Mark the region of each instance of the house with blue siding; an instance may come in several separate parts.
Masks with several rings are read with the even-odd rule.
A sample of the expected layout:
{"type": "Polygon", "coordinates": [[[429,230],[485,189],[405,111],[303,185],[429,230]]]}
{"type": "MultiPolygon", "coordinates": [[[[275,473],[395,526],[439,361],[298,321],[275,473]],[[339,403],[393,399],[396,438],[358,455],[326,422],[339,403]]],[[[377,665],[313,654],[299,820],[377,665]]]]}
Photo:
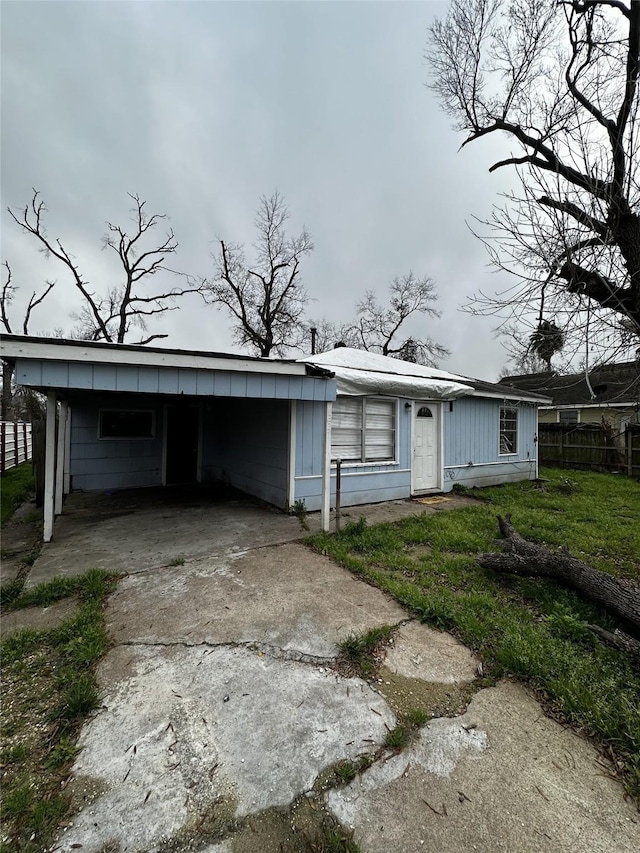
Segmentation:
{"type": "Polygon", "coordinates": [[[342,507],[449,491],[456,485],[479,486],[537,477],[537,406],[547,402],[546,397],[344,347],[296,360],[280,359],[0,334],[1,356],[14,365],[15,382],[47,394],[47,410],[44,539],[52,539],[54,517],[62,512],[64,496],[74,490],[92,491],[222,481],[286,511],[302,500],[309,511],[321,511],[323,529],[328,530],[339,461],[342,507]]]}

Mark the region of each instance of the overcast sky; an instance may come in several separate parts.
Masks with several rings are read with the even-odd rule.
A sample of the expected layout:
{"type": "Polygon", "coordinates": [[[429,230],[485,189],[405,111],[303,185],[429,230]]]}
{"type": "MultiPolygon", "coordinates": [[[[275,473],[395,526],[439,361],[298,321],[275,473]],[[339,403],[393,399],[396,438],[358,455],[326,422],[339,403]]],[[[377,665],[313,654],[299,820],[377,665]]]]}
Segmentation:
{"type": "MultiPolygon", "coordinates": [[[[216,238],[251,244],[258,197],[280,189],[291,212],[291,232],[307,226],[316,249],[303,266],[303,281],[314,300],[308,314],[340,322],[350,319],[353,303],[371,288],[383,296],[390,279],[411,270],[436,280],[442,318],[424,321],[422,330],[452,350],[442,368],[494,381],[507,356],[492,330],[497,321],[465,314],[459,309],[473,291],[504,289],[510,280],[489,270],[485,250],[466,228],[473,215],[486,216],[509,177],[487,174],[496,152],[494,140],[457,151],[461,142],[427,86],[428,70],[424,55],[430,21],[446,14],[446,2],[407,2],[9,2],[2,2],[2,260],[10,261],[15,282],[27,296],[46,279],[58,279],[51,301],[33,316],[32,333],[71,328],[74,294],[64,270],[38,253],[35,242],[10,221],[5,207],[23,207],[36,187],[47,204],[48,233],[69,248],[93,288],[101,291],[116,281],[117,268],[100,246],[106,220],[125,224],[131,206],[126,192],[139,193],[151,212],[166,213],[181,247],[172,265],[195,276],[211,274],[216,238]]],[[[166,346],[234,351],[227,316],[194,298],[152,330],[170,332],[166,346]]],[[[12,307],[19,323],[20,306],[18,298],[12,307]]]]}

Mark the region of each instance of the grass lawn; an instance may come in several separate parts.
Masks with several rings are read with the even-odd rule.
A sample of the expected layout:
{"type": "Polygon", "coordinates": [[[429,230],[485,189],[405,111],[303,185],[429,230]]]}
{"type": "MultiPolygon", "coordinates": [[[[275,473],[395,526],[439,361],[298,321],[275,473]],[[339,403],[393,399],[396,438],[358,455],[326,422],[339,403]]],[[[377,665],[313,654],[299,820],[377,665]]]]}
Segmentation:
{"type": "Polygon", "coordinates": [[[27,498],[33,492],[35,488],[31,462],[26,462],[4,472],[1,478],[0,487],[0,517],[2,525],[9,519],[19,504],[27,498]]]}
{"type": "Polygon", "coordinates": [[[10,611],[34,605],[46,606],[69,596],[77,596],[81,603],[78,611],[55,629],[44,631],[22,630],[0,642],[2,701],[0,740],[1,853],[35,853],[49,848],[70,806],[63,786],[76,753],[75,744],[83,719],[99,705],[95,679],[95,665],[107,648],[108,640],[104,627],[102,606],[104,598],[113,588],[114,580],[104,572],[93,570],[78,578],[55,580],[24,593],[11,604],[10,611]]]}
{"type": "Polygon", "coordinates": [[[311,545],[394,596],[398,601],[430,625],[452,632],[478,653],[490,679],[513,675],[534,688],[552,713],[595,738],[613,754],[631,794],[640,795],[640,676],[623,653],[605,646],[585,626],[590,622],[612,630],[618,623],[603,610],[550,580],[500,575],[478,567],[476,555],[496,549],[497,530],[496,515],[510,513],[515,527],[524,536],[552,546],[566,546],[575,556],[612,575],[640,579],[640,485],[631,479],[607,474],[549,469],[540,474],[547,480],[541,489],[528,482],[484,489],[479,492],[488,501],[445,512],[419,515],[397,522],[367,527],[362,521],[348,524],[339,535],[320,534],[309,539],[311,545]]]}

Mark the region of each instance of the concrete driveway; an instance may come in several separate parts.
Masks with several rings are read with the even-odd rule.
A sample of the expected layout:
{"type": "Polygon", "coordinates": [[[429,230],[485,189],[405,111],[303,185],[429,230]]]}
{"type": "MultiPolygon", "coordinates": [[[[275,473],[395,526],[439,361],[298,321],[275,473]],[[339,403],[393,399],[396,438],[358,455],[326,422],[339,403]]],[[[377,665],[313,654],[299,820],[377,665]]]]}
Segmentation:
{"type": "MultiPolygon", "coordinates": [[[[57,524],[55,537],[33,567],[30,584],[57,573],[73,573],[97,565],[128,572],[109,601],[105,617],[114,644],[97,671],[104,705],[84,727],[70,785],[77,811],[55,847],[62,851],[143,853],[196,850],[218,853],[322,850],[321,841],[339,822],[365,853],[435,851],[635,851],[640,849],[640,817],[591,744],[548,718],[522,687],[508,682],[472,693],[478,661],[452,638],[415,623],[393,600],[300,543],[299,521],[245,503],[171,507],[161,500],[128,507],[105,499],[102,505],[78,501],[57,524]],[[372,683],[348,676],[336,665],[337,643],[348,635],[386,624],[398,626],[379,677],[372,683]],[[398,753],[382,746],[406,708],[421,708],[431,715],[445,706],[448,716],[434,716],[411,743],[398,753]],[[345,785],[329,771],[346,760],[361,764],[365,755],[373,763],[345,785]]],[[[399,502],[390,515],[434,508],[399,502]]]]}

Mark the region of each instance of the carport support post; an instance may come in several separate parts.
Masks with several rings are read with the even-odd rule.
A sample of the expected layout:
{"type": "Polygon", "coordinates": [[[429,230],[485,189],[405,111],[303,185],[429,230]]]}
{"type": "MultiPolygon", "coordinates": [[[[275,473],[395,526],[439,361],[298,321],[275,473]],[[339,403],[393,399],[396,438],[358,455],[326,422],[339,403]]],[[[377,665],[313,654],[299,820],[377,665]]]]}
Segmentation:
{"type": "Polygon", "coordinates": [[[66,401],[60,401],[57,441],[56,463],[55,472],[55,489],[54,512],[56,516],[62,514],[63,492],[65,461],[65,446],[68,405],[66,401]]]}
{"type": "Polygon", "coordinates": [[[70,459],[71,437],[71,410],[67,402],[66,405],[67,409],[65,423],[65,439],[64,460],[63,483],[63,495],[67,496],[70,492],[70,459]]]}
{"type": "Polygon", "coordinates": [[[55,390],[48,390],[47,395],[46,419],[45,458],[45,474],[43,507],[44,513],[43,540],[47,542],[51,541],[53,532],[54,510],[54,492],[56,449],[56,411],[57,407],[56,394],[55,390]]]}
{"type": "Polygon", "coordinates": [[[326,402],[325,407],[323,453],[322,490],[321,524],[322,529],[325,533],[330,531],[330,508],[331,486],[331,436],[332,414],[332,402],[326,402]]]}

